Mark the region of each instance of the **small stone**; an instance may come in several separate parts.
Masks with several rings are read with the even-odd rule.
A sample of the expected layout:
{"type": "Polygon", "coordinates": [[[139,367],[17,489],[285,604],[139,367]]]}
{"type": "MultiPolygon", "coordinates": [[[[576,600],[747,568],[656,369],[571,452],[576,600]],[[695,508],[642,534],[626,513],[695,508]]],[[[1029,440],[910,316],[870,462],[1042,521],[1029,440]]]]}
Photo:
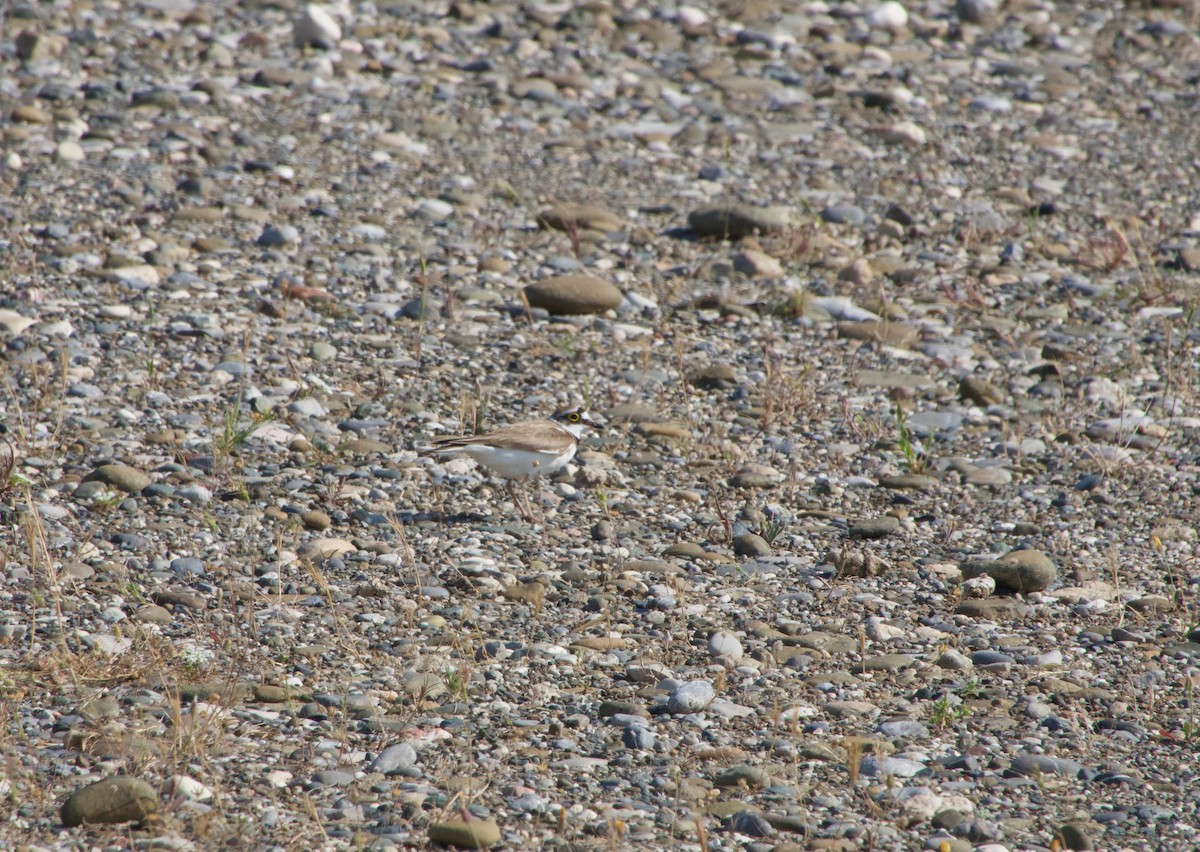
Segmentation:
{"type": "Polygon", "coordinates": [[[973,560],[961,565],[964,579],[968,579],[986,574],[994,579],[998,587],[1017,592],[1043,591],[1057,578],[1057,569],[1051,559],[1039,551],[1033,550],[1017,550],[1008,553],[996,560],[973,560]]]}
{"type": "Polygon", "coordinates": [[[385,749],[373,760],[370,766],[371,770],[386,775],[398,774],[416,764],[418,757],[415,749],[409,743],[397,743],[385,749]]]}
{"type": "Polygon", "coordinates": [[[725,205],[712,205],[699,208],[688,215],[688,227],[699,234],[730,239],[738,239],[758,232],[764,234],[784,232],[791,225],[791,213],[789,208],[780,206],[764,207],[736,203],[725,205]]]}
{"type": "Polygon", "coordinates": [[[277,226],[267,224],[263,229],[255,244],[263,247],[277,247],[299,243],[300,235],[298,229],[290,225],[277,226]]]}
{"type": "Polygon", "coordinates": [[[708,680],[695,680],[680,684],[672,692],[669,697],[667,707],[669,714],[680,715],[701,711],[710,704],[717,694],[713,686],[708,680]]]}
{"type": "Polygon", "coordinates": [[[15,42],[17,56],[24,61],[39,61],[53,58],[61,55],[68,44],[66,37],[58,34],[51,34],[37,33],[26,30],[17,35],[15,42]]]}
{"type": "Polygon", "coordinates": [[[1067,823],[1060,827],[1057,834],[1064,848],[1068,850],[1092,850],[1096,848],[1090,832],[1085,825],[1078,823],[1067,823]]]}
{"type": "Polygon", "coordinates": [[[337,357],[338,351],[334,345],[324,341],[314,341],[310,346],[309,350],[312,358],[316,361],[322,363],[328,362],[333,360],[337,357]]]}
{"type": "Polygon", "coordinates": [[[97,468],[83,478],[83,482],[98,482],[109,485],[131,494],[138,493],[151,484],[151,479],[147,474],[130,466],[119,464],[106,464],[97,468]]]}
{"type": "Polygon", "coordinates": [[[24,104],[16,106],[10,115],[13,121],[17,123],[48,124],[53,121],[53,115],[50,113],[38,107],[28,104],[24,104]]]}
{"type": "Polygon", "coordinates": [[[170,568],[173,573],[182,578],[204,576],[206,573],[203,561],[199,558],[194,556],[186,556],[173,559],[170,563],[170,568]]]}
{"type": "Polygon", "coordinates": [[[987,597],[994,593],[996,589],[996,582],[994,578],[988,575],[979,575],[966,580],[962,584],[962,593],[964,597],[971,598],[982,598],[987,597]]]}
{"type": "Polygon", "coordinates": [[[750,489],[766,489],[776,487],[780,481],[779,476],[758,471],[750,470],[738,471],[729,481],[732,487],[750,489]]]}
{"type": "Polygon", "coordinates": [[[879,482],[880,487],[896,490],[908,490],[927,491],[932,490],[938,485],[938,480],[933,477],[922,474],[900,474],[891,476],[880,477],[879,482]]]}
{"type": "Polygon", "coordinates": [[[126,776],[119,776],[102,780],[76,790],[63,805],[61,813],[63,824],[67,827],[75,827],[85,824],[139,822],[154,814],[158,807],[158,798],[154,789],[143,780],[126,776]]]}
{"type": "Polygon", "coordinates": [[[1013,479],[1012,473],[1005,468],[993,465],[978,467],[970,471],[965,478],[966,484],[977,486],[1002,486],[1010,484],[1013,479]]]}
{"type": "Polygon", "coordinates": [[[310,45],[326,49],[335,47],[342,38],[342,28],[323,6],[309,3],[305,6],[296,19],[293,25],[293,41],[298,46],[310,45]]]}
{"type": "Polygon", "coordinates": [[[289,699],[290,695],[289,691],[284,687],[271,684],[255,684],[253,691],[253,696],[255,701],[266,703],[284,703],[289,699]]]}
{"type": "Polygon", "coordinates": [[[838,275],[839,280],[846,281],[860,287],[868,285],[874,278],[875,273],[870,263],[864,258],[859,258],[841,270],[838,275]]]}
{"type": "Polygon", "coordinates": [[[332,522],[330,516],[326,513],[322,511],[313,509],[305,512],[301,516],[301,521],[306,528],[316,531],[323,531],[329,528],[332,522]]]}
{"type": "Polygon", "coordinates": [[[321,538],[304,544],[300,549],[300,554],[313,559],[325,559],[356,551],[357,549],[352,543],[344,539],[336,538],[321,538]]]}
{"type": "Polygon", "coordinates": [[[426,222],[435,223],[442,222],[450,218],[454,213],[454,205],[439,198],[426,198],[419,201],[413,213],[414,217],[426,222]]]}
{"type": "Polygon", "coordinates": [[[861,519],[850,524],[849,531],[850,538],[871,539],[880,539],[892,534],[900,529],[900,519],[890,515],[885,515],[877,518],[861,519]]]}
{"type": "Polygon", "coordinates": [[[585,273],[576,273],[547,278],[527,286],[523,292],[531,307],[543,308],[553,314],[592,314],[614,309],[622,303],[623,295],[619,289],[606,280],[585,273]]]}
{"type": "Polygon", "coordinates": [[[80,144],[72,140],[64,140],[57,145],[55,155],[57,160],[64,162],[82,162],[85,158],[85,154],[84,150],[80,144]]]}
{"type": "Polygon", "coordinates": [[[158,605],[147,605],[137,610],[134,614],[134,618],[142,623],[163,625],[171,623],[173,619],[170,611],[163,607],[158,605]]]}
{"type": "Polygon", "coordinates": [[[884,345],[902,349],[912,349],[919,339],[919,330],[912,326],[889,320],[868,320],[857,322],[839,322],[837,326],[838,336],[848,339],[879,343],[884,345]]]}
{"type": "Polygon", "coordinates": [[[860,772],[866,777],[880,777],[911,778],[925,769],[924,764],[911,759],[896,757],[881,757],[872,755],[864,757],[860,764],[860,772]]]}
{"type": "Polygon", "coordinates": [[[1200,271],[1200,247],[1184,247],[1179,249],[1177,253],[1179,264],[1183,269],[1189,272],[1196,272],[1200,271]]]}
{"type": "Polygon", "coordinates": [[[760,767],[742,764],[730,767],[713,778],[713,784],[718,787],[745,787],[751,789],[760,789],[771,785],[772,779],[766,770],[760,767]]]}
{"type": "Polygon", "coordinates": [[[1002,0],[956,0],[954,6],[954,12],[959,19],[967,23],[978,24],[985,22],[988,18],[995,14],[1002,0]]]}
{"type": "Polygon", "coordinates": [[[959,384],[959,395],[962,399],[984,406],[1001,404],[1005,398],[1004,393],[994,385],[983,379],[971,376],[963,378],[959,384]]]}
{"type": "Polygon", "coordinates": [[[992,597],[990,598],[963,600],[956,609],[956,613],[979,619],[1002,621],[1012,620],[1021,617],[1028,609],[1012,597],[992,597]]]}
{"type": "Polygon", "coordinates": [[[1157,614],[1171,611],[1175,607],[1170,599],[1161,595],[1146,595],[1126,602],[1126,606],[1133,611],[1143,614],[1157,614]]]}
{"type": "Polygon", "coordinates": [[[502,592],[504,598],[515,602],[528,604],[540,611],[544,603],[546,594],[546,586],[539,582],[535,581],[526,583],[516,583],[504,588],[502,592]]]}
{"type": "Polygon", "coordinates": [[[762,536],[752,533],[744,533],[735,537],[733,541],[733,553],[738,556],[757,557],[770,556],[772,551],[770,545],[762,536]]]}
{"type": "Polygon", "coordinates": [[[785,273],[783,266],[777,259],[761,251],[753,249],[748,249],[737,253],[733,257],[733,267],[735,271],[755,278],[766,279],[778,279],[783,277],[785,273]]]}
{"type": "Polygon", "coordinates": [[[625,223],[618,215],[601,206],[588,204],[577,204],[565,203],[542,210],[537,217],[538,224],[544,228],[568,232],[574,229],[597,231],[607,233],[621,231],[625,223]]]}
{"type": "Polygon", "coordinates": [[[863,672],[879,671],[894,672],[911,667],[915,662],[912,656],[905,654],[887,654],[864,659],[854,667],[856,671],[863,672]]]}
{"type": "Polygon", "coordinates": [[[927,133],[923,128],[911,121],[902,121],[894,124],[884,129],[883,134],[884,139],[889,143],[914,148],[922,146],[927,143],[927,133]]]}
{"type": "Polygon", "coordinates": [[[203,610],[207,608],[207,601],[204,596],[186,589],[161,589],[153,592],[150,596],[155,603],[163,607],[181,607],[194,610],[203,610]]]}
{"type": "Polygon", "coordinates": [[[730,831],[750,837],[774,837],[778,832],[765,817],[750,810],[742,810],[735,813],[728,818],[727,823],[730,831]]]}
{"type": "Polygon", "coordinates": [[[494,818],[465,820],[454,819],[432,824],[429,829],[429,839],[433,842],[445,846],[467,849],[488,849],[498,844],[501,839],[501,831],[494,818]]]}
{"type": "Polygon", "coordinates": [[[711,364],[687,374],[687,382],[697,388],[706,389],[727,389],[737,385],[737,374],[735,368],[729,364],[719,363],[721,364],[711,364]]]}
{"type": "Polygon", "coordinates": [[[708,640],[708,651],[713,657],[729,659],[735,662],[741,659],[744,653],[743,645],[736,635],[727,630],[713,631],[708,640]]]}
{"type": "Polygon", "coordinates": [[[349,771],[338,769],[328,769],[318,771],[312,779],[319,785],[327,787],[345,787],[351,785],[355,779],[355,774],[349,771]]]}
{"type": "Polygon", "coordinates": [[[825,208],[820,213],[821,219],[829,223],[861,226],[866,220],[866,212],[857,205],[846,203],[832,205],[825,208]]]}

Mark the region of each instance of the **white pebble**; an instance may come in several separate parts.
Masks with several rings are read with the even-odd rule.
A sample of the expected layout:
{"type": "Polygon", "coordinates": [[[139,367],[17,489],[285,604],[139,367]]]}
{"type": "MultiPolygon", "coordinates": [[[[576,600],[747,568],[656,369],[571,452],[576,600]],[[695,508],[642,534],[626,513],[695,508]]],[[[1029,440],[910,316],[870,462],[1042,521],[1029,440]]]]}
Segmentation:
{"type": "Polygon", "coordinates": [[[85,154],[83,149],[78,142],[70,140],[66,140],[58,144],[56,151],[56,157],[59,161],[68,162],[82,162],[85,158],[85,154]]]}
{"type": "Polygon", "coordinates": [[[927,140],[927,135],[925,130],[915,123],[910,121],[903,121],[892,125],[884,134],[888,142],[914,147],[924,146],[927,140]]]}
{"type": "Polygon", "coordinates": [[[293,37],[295,44],[302,46],[311,44],[320,47],[327,48],[335,46],[342,39],[342,28],[324,7],[317,4],[308,4],[296,19],[293,28],[293,37]]]}
{"type": "Polygon", "coordinates": [[[893,0],[888,0],[867,14],[867,22],[871,27],[896,32],[903,29],[908,24],[908,14],[904,6],[893,0]]]}
{"type": "Polygon", "coordinates": [[[679,7],[676,18],[678,22],[682,27],[689,28],[695,28],[705,25],[709,20],[708,16],[701,10],[692,6],[685,5],[679,7]]]}
{"type": "Polygon", "coordinates": [[[735,634],[727,630],[717,630],[712,633],[708,640],[708,649],[711,656],[718,658],[730,659],[737,662],[744,654],[743,645],[735,634]]]}

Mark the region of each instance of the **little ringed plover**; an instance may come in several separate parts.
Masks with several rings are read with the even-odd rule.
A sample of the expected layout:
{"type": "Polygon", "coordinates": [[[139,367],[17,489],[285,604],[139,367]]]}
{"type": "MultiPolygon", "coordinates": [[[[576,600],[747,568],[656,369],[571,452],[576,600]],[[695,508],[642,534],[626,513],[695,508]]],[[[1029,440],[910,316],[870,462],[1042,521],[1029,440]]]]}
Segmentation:
{"type": "Polygon", "coordinates": [[[590,418],[585,407],[557,411],[552,417],[520,422],[492,431],[476,435],[437,439],[433,447],[420,453],[424,456],[444,456],[462,453],[506,480],[509,493],[527,521],[535,519],[527,503],[523,506],[513,487],[517,481],[551,475],[562,469],[575,456],[584,428],[596,425],[590,418]]]}

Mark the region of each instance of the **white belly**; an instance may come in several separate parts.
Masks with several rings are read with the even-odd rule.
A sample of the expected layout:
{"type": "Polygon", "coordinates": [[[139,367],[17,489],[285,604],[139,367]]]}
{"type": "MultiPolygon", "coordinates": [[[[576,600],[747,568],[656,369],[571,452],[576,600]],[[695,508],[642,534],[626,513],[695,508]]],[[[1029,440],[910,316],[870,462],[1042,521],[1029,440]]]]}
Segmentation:
{"type": "Polygon", "coordinates": [[[457,449],[472,458],[478,463],[504,478],[524,478],[536,475],[549,476],[561,469],[572,459],[575,453],[575,447],[561,454],[545,453],[522,450],[500,449],[479,445],[470,445],[457,449]]]}

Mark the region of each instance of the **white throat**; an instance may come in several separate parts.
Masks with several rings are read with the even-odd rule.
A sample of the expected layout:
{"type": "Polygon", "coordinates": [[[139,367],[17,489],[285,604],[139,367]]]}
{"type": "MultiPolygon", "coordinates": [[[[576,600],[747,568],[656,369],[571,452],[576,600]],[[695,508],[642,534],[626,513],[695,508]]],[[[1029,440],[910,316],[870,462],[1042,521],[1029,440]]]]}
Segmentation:
{"type": "Polygon", "coordinates": [[[585,428],[585,424],[581,422],[575,423],[559,422],[558,425],[573,436],[577,442],[582,438],[583,432],[585,428]]]}

